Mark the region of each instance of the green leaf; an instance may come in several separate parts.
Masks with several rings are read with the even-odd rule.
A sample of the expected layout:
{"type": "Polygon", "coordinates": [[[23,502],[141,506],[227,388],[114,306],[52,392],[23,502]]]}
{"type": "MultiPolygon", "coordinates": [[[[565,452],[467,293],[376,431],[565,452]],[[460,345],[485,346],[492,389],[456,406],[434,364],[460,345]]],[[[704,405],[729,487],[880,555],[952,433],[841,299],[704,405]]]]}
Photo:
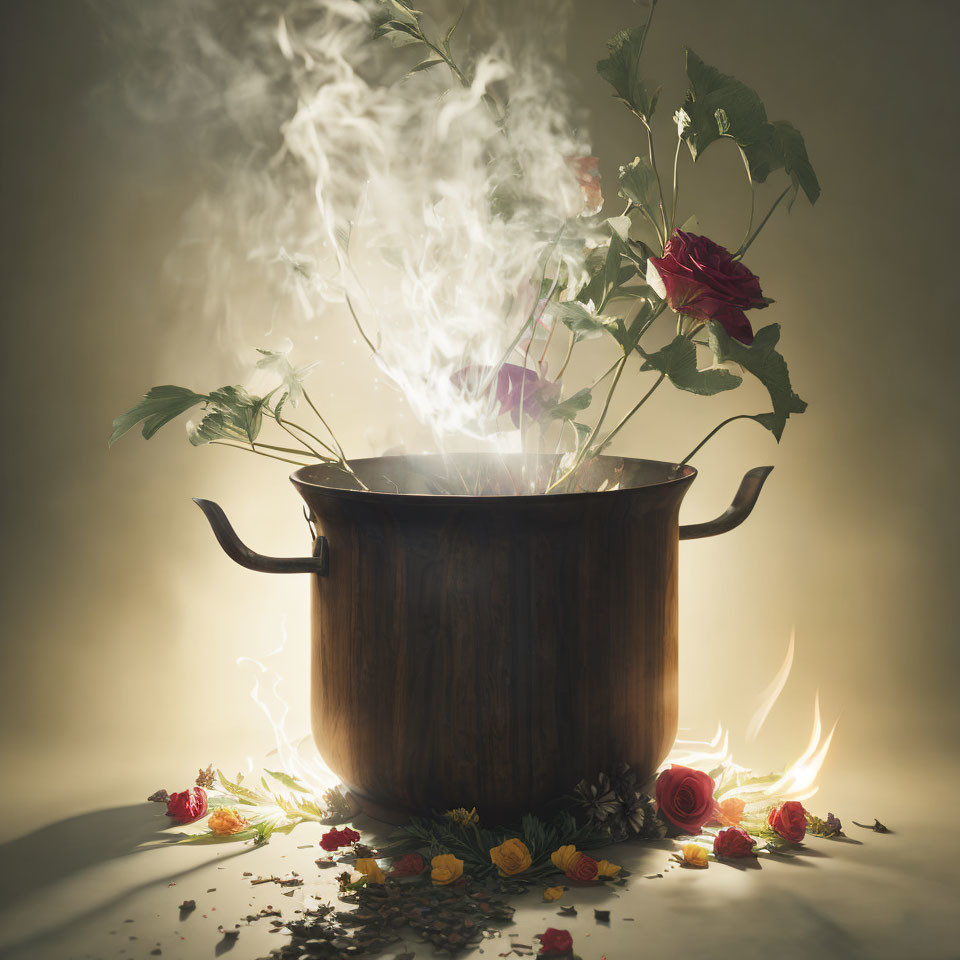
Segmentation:
{"type": "Polygon", "coordinates": [[[802,414],[808,405],[792,390],[786,361],[775,348],[780,338],[780,324],[771,324],[757,331],[752,345],[747,346],[730,337],[719,323],[711,321],[708,325],[708,342],[714,354],[720,362],[734,361],[760,380],[768,391],[773,405],[773,413],[757,415],[753,418],[773,433],[776,439],[780,440],[787,420],[791,414],[802,414]]]}
{"type": "Polygon", "coordinates": [[[258,833],[258,826],[251,826],[234,834],[226,835],[222,835],[216,834],[211,831],[195,835],[187,836],[176,842],[181,843],[204,844],[211,844],[244,841],[255,839],[258,833]]]}
{"type": "Polygon", "coordinates": [[[586,424],[572,421],[572,426],[575,428],[577,436],[577,452],[582,451],[592,433],[592,427],[586,424]]]}
{"type": "Polygon", "coordinates": [[[592,401],[592,396],[589,388],[583,388],[572,395],[565,400],[551,406],[544,406],[544,416],[549,419],[574,420],[579,412],[589,407],[592,401]]]}
{"type": "Polygon", "coordinates": [[[430,68],[437,65],[443,64],[445,61],[440,58],[428,58],[418,63],[407,72],[406,77],[430,68]]]}
{"type": "Polygon", "coordinates": [[[264,770],[265,773],[285,786],[297,792],[308,794],[312,793],[301,781],[294,777],[281,771],[264,770]]]}
{"type": "Polygon", "coordinates": [[[257,793],[227,779],[222,772],[218,769],[217,774],[219,782],[225,791],[239,798],[251,801],[255,804],[265,804],[269,802],[268,798],[257,793]]]}
{"type": "Polygon", "coordinates": [[[259,434],[262,424],[262,416],[266,398],[253,397],[241,386],[226,386],[212,392],[205,400],[209,408],[200,423],[193,429],[189,438],[194,446],[222,439],[238,441],[253,444],[259,434]]]}
{"type": "Polygon", "coordinates": [[[659,191],[656,173],[648,159],[638,156],[630,163],[619,168],[620,195],[652,213],[659,203],[659,191]]]}
{"type": "Polygon", "coordinates": [[[562,323],[573,333],[575,342],[598,338],[605,332],[606,326],[603,320],[597,316],[592,303],[584,304],[577,301],[565,301],[556,306],[555,313],[562,323]]]}
{"type": "Polygon", "coordinates": [[[807,155],[802,135],[786,121],[769,122],[763,102],[754,90],[735,78],[707,64],[689,49],[684,49],[685,67],[690,87],[681,106],[674,115],[679,134],[687,144],[694,162],[711,143],[723,137],[735,140],[741,150],[751,181],[762,184],[773,171],[783,168],[798,187],[802,188],[812,204],[819,197],[820,187],[807,155]]]}
{"type": "Polygon", "coordinates": [[[617,97],[630,107],[643,121],[648,123],[654,112],[660,89],[650,92],[639,76],[639,62],[646,33],[646,26],[639,26],[632,29],[621,31],[608,40],[607,45],[609,54],[608,58],[598,62],[596,68],[599,75],[614,87],[617,97]]]}
{"type": "Polygon", "coordinates": [[[631,321],[629,327],[621,320],[617,320],[606,328],[620,345],[625,355],[629,355],[637,346],[638,341],[645,328],[652,319],[654,308],[650,301],[646,300],[631,321]]]}
{"type": "Polygon", "coordinates": [[[641,368],[642,371],[656,370],[665,374],[673,385],[685,391],[704,396],[709,396],[736,388],[741,384],[742,378],[722,369],[697,370],[696,346],[683,336],[678,336],[670,343],[653,354],[643,354],[645,361],[641,368]]]}
{"type": "Polygon", "coordinates": [[[209,399],[204,395],[198,394],[186,388],[172,385],[162,385],[151,388],[140,402],[113,421],[113,429],[107,445],[112,446],[116,441],[138,423],[143,422],[142,434],[145,439],[150,439],[161,427],[197,404],[209,399]]]}

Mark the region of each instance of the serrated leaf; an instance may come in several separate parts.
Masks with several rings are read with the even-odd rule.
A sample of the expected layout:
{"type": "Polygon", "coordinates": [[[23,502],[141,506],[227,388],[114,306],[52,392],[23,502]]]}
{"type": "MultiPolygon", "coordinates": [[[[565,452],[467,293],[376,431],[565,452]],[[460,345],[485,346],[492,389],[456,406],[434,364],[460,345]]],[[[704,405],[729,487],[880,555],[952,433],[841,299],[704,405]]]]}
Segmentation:
{"type": "Polygon", "coordinates": [[[280,771],[264,770],[265,773],[285,786],[297,792],[307,794],[311,794],[310,789],[305,786],[302,782],[295,777],[280,771]]]}
{"type": "Polygon", "coordinates": [[[639,26],[632,29],[620,31],[607,42],[609,57],[596,63],[597,73],[614,88],[617,98],[621,100],[646,122],[650,120],[654,112],[659,93],[658,89],[651,92],[639,77],[639,62],[646,33],[646,26],[639,26]]]}
{"type": "Polygon", "coordinates": [[[606,329],[605,323],[595,312],[592,303],[584,304],[577,301],[566,301],[556,305],[554,312],[561,322],[573,333],[575,342],[597,338],[603,335],[606,329]]]}
{"type": "Polygon", "coordinates": [[[189,438],[192,445],[200,445],[220,439],[233,440],[252,444],[256,439],[262,426],[262,416],[266,399],[252,396],[241,386],[225,386],[213,392],[205,398],[208,409],[200,423],[191,431],[189,438]]]}
{"type": "Polygon", "coordinates": [[[677,336],[673,341],[655,353],[643,354],[645,361],[641,367],[642,371],[656,370],[665,374],[673,385],[685,391],[704,396],[709,396],[736,388],[741,384],[742,378],[722,369],[698,370],[697,365],[696,347],[691,341],[682,336],[677,336]]]}
{"type": "Polygon", "coordinates": [[[196,405],[208,399],[205,395],[198,394],[189,389],[173,385],[153,386],[138,404],[114,420],[108,446],[112,446],[116,441],[138,423],[143,422],[142,435],[145,439],[150,439],[161,427],[196,405]]]}
{"type": "Polygon", "coordinates": [[[197,844],[211,844],[244,841],[255,839],[258,831],[256,826],[251,826],[234,834],[226,835],[215,834],[212,831],[186,837],[176,842],[184,844],[188,843],[197,844]]]}
{"type": "Polygon", "coordinates": [[[685,67],[690,87],[681,106],[674,115],[679,134],[687,144],[694,162],[711,143],[722,137],[735,139],[743,155],[751,182],[763,183],[772,171],[782,168],[798,187],[803,189],[812,204],[819,197],[820,187],[808,157],[802,135],[787,121],[769,122],[764,105],[758,94],[744,83],[707,64],[692,51],[684,49],[685,67]]]}
{"type": "Polygon", "coordinates": [[[777,440],[781,439],[786,421],[791,414],[802,414],[808,405],[793,391],[786,362],[780,353],[775,349],[780,337],[780,324],[771,324],[757,331],[752,344],[747,346],[730,337],[719,323],[711,321],[707,323],[709,345],[719,362],[735,362],[759,379],[769,393],[773,406],[773,412],[756,415],[754,419],[773,433],[777,440]]]}
{"type": "Polygon", "coordinates": [[[652,213],[660,201],[656,173],[649,160],[638,156],[630,163],[619,168],[620,195],[652,213]]]}

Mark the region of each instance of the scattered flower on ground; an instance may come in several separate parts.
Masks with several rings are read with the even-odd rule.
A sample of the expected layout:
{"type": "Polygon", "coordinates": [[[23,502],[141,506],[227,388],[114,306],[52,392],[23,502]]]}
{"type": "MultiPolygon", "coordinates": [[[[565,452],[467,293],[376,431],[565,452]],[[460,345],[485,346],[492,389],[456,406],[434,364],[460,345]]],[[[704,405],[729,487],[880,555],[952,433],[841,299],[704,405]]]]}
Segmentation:
{"type": "Polygon", "coordinates": [[[448,885],[459,879],[463,873],[463,861],[451,854],[443,854],[431,858],[431,880],[434,885],[448,885]]]}
{"type": "Polygon", "coordinates": [[[182,792],[172,794],[167,801],[167,815],[171,817],[180,823],[188,823],[198,819],[206,814],[208,808],[207,795],[204,789],[200,787],[194,787],[182,792]]]}
{"type": "Polygon", "coordinates": [[[707,773],[675,764],[660,773],[656,782],[656,799],[660,813],[681,832],[696,835],[713,814],[715,807],[714,795],[715,782],[707,773]]]}
{"type": "Polygon", "coordinates": [[[498,846],[491,849],[490,854],[491,861],[496,865],[501,876],[514,876],[527,870],[532,865],[532,858],[528,847],[519,838],[509,838],[498,846]]]}
{"type": "Polygon", "coordinates": [[[547,887],[543,892],[543,899],[546,901],[554,901],[561,898],[564,892],[564,888],[561,886],[547,887]]]}
{"type": "Polygon", "coordinates": [[[240,832],[248,825],[248,821],[234,808],[222,807],[212,811],[207,823],[208,829],[217,836],[229,836],[240,832]]]}
{"type": "Polygon", "coordinates": [[[411,853],[405,855],[395,862],[390,873],[394,876],[412,876],[422,874],[426,869],[426,864],[422,856],[416,853],[411,853]]]}
{"type": "Polygon", "coordinates": [[[334,828],[323,834],[320,841],[320,845],[324,850],[333,851],[345,846],[358,842],[360,839],[360,834],[356,831],[350,828],[338,829],[334,828]]]}
{"type": "Polygon", "coordinates": [[[358,858],[355,865],[355,870],[367,878],[367,883],[383,884],[385,879],[385,874],[374,858],[358,858]]]}
{"type": "Polygon", "coordinates": [[[614,878],[621,872],[621,867],[604,859],[597,862],[597,876],[605,878],[614,878]]]}
{"type": "Polygon", "coordinates": [[[709,861],[709,857],[707,851],[701,845],[694,843],[688,843],[681,846],[680,857],[683,866],[699,868],[707,868],[709,861]]]}
{"type": "Polygon", "coordinates": [[[798,843],[802,841],[806,833],[807,822],[805,810],[799,801],[786,801],[773,808],[768,815],[768,822],[770,826],[778,836],[792,843],[798,843]]]}
{"type": "Polygon", "coordinates": [[[714,841],[713,849],[716,856],[728,859],[742,858],[752,854],[755,841],[747,832],[737,827],[730,827],[720,831],[714,841]]]}
{"type": "Polygon", "coordinates": [[[535,938],[541,941],[540,957],[561,957],[571,953],[573,946],[573,940],[569,931],[549,927],[544,933],[538,934],[535,938]]]}

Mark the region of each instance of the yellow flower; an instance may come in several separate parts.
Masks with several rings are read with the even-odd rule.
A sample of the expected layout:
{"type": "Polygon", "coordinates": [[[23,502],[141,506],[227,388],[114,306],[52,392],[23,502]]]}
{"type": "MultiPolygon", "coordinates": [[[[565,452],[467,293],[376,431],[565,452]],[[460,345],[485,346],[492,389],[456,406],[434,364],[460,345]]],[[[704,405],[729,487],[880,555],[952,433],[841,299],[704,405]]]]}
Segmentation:
{"type": "Polygon", "coordinates": [[[532,858],[529,850],[525,844],[517,838],[512,838],[504,841],[500,846],[489,849],[491,860],[497,867],[501,876],[511,876],[519,874],[527,870],[532,865],[532,858]]]}
{"type": "Polygon", "coordinates": [[[684,866],[700,868],[704,868],[708,867],[708,855],[707,850],[695,843],[688,843],[681,846],[682,862],[684,866]]]}
{"type": "Polygon", "coordinates": [[[247,820],[241,816],[235,808],[223,807],[215,810],[210,814],[207,825],[214,834],[221,836],[228,836],[238,833],[247,826],[247,820]]]}
{"type": "Polygon", "coordinates": [[[564,892],[564,888],[561,886],[549,887],[543,891],[543,899],[546,901],[553,901],[561,898],[564,892]]]}
{"type": "Polygon", "coordinates": [[[566,845],[559,848],[551,854],[551,860],[558,870],[565,873],[577,862],[581,855],[574,845],[566,845]]]}
{"type": "Polygon", "coordinates": [[[355,870],[367,878],[367,883],[379,884],[383,884],[385,879],[385,874],[377,863],[376,859],[370,858],[358,858],[355,865],[355,870]]]}
{"type": "Polygon", "coordinates": [[[614,878],[619,874],[621,867],[604,859],[598,862],[598,877],[614,878]]]}
{"type": "Polygon", "coordinates": [[[461,827],[465,827],[474,826],[479,824],[479,818],[475,808],[468,811],[464,808],[457,808],[446,812],[445,817],[461,827]]]}
{"type": "Polygon", "coordinates": [[[461,877],[463,872],[463,861],[450,854],[442,854],[431,859],[431,880],[434,885],[449,885],[461,877]]]}

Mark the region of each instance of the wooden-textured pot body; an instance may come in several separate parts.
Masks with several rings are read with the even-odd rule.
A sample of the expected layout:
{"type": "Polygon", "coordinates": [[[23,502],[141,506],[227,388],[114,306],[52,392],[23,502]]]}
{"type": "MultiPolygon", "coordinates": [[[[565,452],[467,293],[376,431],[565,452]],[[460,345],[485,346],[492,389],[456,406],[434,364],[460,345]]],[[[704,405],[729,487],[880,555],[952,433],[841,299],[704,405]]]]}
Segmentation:
{"type": "MultiPolygon", "coordinates": [[[[292,477],[330,551],[327,576],[312,576],[312,728],[321,755],[367,811],[384,819],[474,805],[488,824],[537,809],[571,790],[578,780],[625,763],[650,775],[669,752],[677,725],[678,516],[680,503],[696,473],[690,467],[609,457],[595,465],[618,490],[550,496],[472,496],[409,495],[341,489],[342,477],[325,467],[303,468],[292,477]]],[[[381,476],[396,477],[414,460],[423,471],[430,457],[358,461],[354,468],[372,487],[381,476]]]]}

